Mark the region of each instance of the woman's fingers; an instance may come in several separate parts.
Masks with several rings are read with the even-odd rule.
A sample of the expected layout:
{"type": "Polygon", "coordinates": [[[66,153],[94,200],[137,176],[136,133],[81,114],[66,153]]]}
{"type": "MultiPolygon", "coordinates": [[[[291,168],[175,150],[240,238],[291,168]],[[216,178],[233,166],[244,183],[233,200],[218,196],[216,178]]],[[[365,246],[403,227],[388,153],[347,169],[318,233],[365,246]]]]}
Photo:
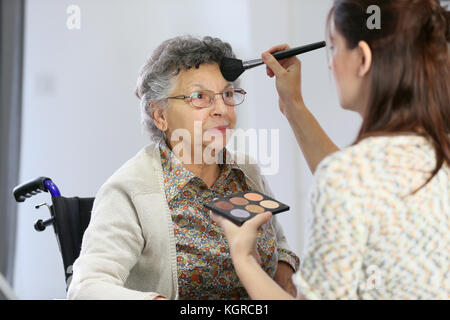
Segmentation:
{"type": "Polygon", "coordinates": [[[214,222],[220,227],[221,227],[227,239],[231,254],[235,258],[238,256],[245,256],[252,255],[259,264],[261,263],[261,258],[258,252],[256,244],[258,235],[258,230],[262,225],[270,220],[272,216],[271,212],[266,212],[259,214],[247,221],[240,227],[227,219],[217,214],[210,211],[210,216],[213,222],[214,222]]]}
{"type": "Polygon", "coordinates": [[[273,56],[272,54],[268,52],[264,52],[262,55],[262,59],[269,69],[268,75],[271,76],[271,73],[277,77],[282,75],[286,70],[273,56]]]}
{"type": "Polygon", "coordinates": [[[211,211],[209,211],[211,220],[218,224],[220,226],[223,222],[224,217],[223,219],[223,217],[211,211]]]}
{"type": "Polygon", "coordinates": [[[234,224],[234,223],[223,217],[211,211],[210,212],[210,217],[212,221],[213,221],[220,227],[224,230],[225,234],[229,234],[227,233],[239,227],[234,224]]]}
{"type": "Polygon", "coordinates": [[[287,44],[279,44],[281,45],[277,45],[273,47],[268,50],[269,53],[274,53],[276,52],[290,49],[290,46],[287,44]]]}
{"type": "Polygon", "coordinates": [[[286,44],[275,46],[262,54],[262,59],[266,66],[266,72],[269,77],[273,77],[276,76],[276,87],[279,97],[279,107],[281,112],[286,116],[288,107],[302,102],[301,87],[301,63],[299,59],[294,56],[277,61],[273,54],[273,53],[291,48],[286,44]]]}
{"type": "Polygon", "coordinates": [[[266,64],[267,68],[267,75],[272,78],[273,76],[280,77],[286,70],[277,60],[273,55],[265,51],[262,55],[262,59],[265,64],[266,64]]]}
{"type": "MultiPolygon", "coordinates": [[[[285,50],[290,49],[290,46],[287,44],[282,44],[273,47],[266,51],[271,54],[276,53],[276,52],[285,50]]],[[[272,70],[268,67],[266,67],[267,75],[272,78],[275,75],[272,70]]],[[[280,61],[280,65],[284,65],[281,63],[280,61]]]]}
{"type": "Polygon", "coordinates": [[[262,213],[257,215],[251,219],[246,221],[244,225],[246,225],[246,226],[256,230],[271,219],[272,217],[272,213],[267,211],[267,212],[262,213]]]}
{"type": "Polygon", "coordinates": [[[292,57],[286,58],[279,61],[275,58],[272,54],[276,52],[285,50],[290,49],[289,45],[284,44],[273,47],[267,51],[262,54],[263,61],[266,65],[266,72],[269,77],[278,76],[282,75],[289,67],[295,63],[296,58],[292,57]]]}
{"type": "MultiPolygon", "coordinates": [[[[245,226],[245,229],[257,230],[258,229],[272,218],[272,212],[265,212],[255,216],[251,219],[247,220],[241,228],[245,226]]],[[[210,212],[210,217],[212,221],[213,221],[225,231],[226,234],[229,231],[237,231],[240,227],[236,225],[232,222],[225,218],[211,211],[210,212]]]]}

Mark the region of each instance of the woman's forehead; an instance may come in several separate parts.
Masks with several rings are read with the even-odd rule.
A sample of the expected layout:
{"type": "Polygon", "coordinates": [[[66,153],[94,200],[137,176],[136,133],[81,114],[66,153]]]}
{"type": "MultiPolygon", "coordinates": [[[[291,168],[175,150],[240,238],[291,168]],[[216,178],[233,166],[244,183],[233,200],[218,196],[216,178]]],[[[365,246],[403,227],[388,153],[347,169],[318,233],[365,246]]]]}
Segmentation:
{"type": "Polygon", "coordinates": [[[191,88],[197,88],[206,90],[217,89],[219,88],[222,89],[233,86],[233,83],[225,80],[222,75],[218,66],[218,64],[216,68],[214,65],[200,65],[199,69],[193,68],[186,70],[181,70],[176,79],[176,83],[177,87],[186,89],[191,88]]]}
{"type": "MultiPolygon", "coordinates": [[[[211,90],[211,86],[205,85],[207,84],[199,83],[195,83],[188,86],[190,88],[198,88],[204,90],[211,90]]],[[[222,88],[221,86],[220,88],[223,89],[230,87],[233,87],[233,83],[229,82],[225,82],[225,83],[222,88]]]]}

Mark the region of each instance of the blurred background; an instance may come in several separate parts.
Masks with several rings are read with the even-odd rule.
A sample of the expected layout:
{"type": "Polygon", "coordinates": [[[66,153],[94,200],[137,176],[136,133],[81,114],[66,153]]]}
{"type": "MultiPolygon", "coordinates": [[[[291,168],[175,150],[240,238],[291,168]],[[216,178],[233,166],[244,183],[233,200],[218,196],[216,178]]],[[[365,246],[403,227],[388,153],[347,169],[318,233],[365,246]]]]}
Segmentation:
{"type": "MultiPolygon", "coordinates": [[[[136,0],[125,1],[117,0],[1,0],[0,28],[1,105],[0,186],[0,271],[11,285],[16,295],[22,299],[65,299],[64,270],[53,228],[40,233],[33,231],[36,219],[46,219],[50,216],[46,207],[36,210],[35,205],[50,201],[49,194],[40,194],[19,205],[13,199],[12,190],[15,185],[40,176],[49,176],[65,196],[92,197],[111,174],[149,142],[140,125],[139,101],[133,94],[139,69],[151,53],[162,41],[175,36],[189,34],[200,37],[208,35],[230,42],[239,59],[258,59],[262,52],[277,44],[287,43],[293,47],[325,40],[325,21],[333,0],[168,0],[164,1],[136,0]],[[71,19],[79,14],[78,24],[71,19]]],[[[279,111],[274,79],[267,78],[264,66],[247,72],[241,78],[241,85],[248,93],[245,103],[237,108],[238,129],[278,129],[280,140],[279,171],[266,177],[277,199],[291,206],[291,211],[278,215],[292,249],[301,256],[304,240],[303,220],[308,211],[312,177],[287,121],[279,111]]],[[[328,67],[326,49],[302,55],[302,88],[306,104],[335,143],[342,148],[352,143],[361,122],[359,115],[340,109],[331,73],[328,67]]]]}

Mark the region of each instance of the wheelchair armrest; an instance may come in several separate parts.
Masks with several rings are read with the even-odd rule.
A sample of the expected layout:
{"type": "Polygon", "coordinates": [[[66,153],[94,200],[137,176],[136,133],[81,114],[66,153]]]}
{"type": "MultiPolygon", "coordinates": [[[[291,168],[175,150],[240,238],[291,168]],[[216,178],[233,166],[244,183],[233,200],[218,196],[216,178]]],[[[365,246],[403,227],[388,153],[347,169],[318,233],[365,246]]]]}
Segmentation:
{"type": "Polygon", "coordinates": [[[60,196],[59,191],[53,183],[50,178],[46,177],[39,177],[35,179],[15,187],[13,190],[14,199],[18,202],[23,202],[27,199],[41,192],[42,191],[46,192],[50,191],[53,197],[54,195],[60,196]]]}

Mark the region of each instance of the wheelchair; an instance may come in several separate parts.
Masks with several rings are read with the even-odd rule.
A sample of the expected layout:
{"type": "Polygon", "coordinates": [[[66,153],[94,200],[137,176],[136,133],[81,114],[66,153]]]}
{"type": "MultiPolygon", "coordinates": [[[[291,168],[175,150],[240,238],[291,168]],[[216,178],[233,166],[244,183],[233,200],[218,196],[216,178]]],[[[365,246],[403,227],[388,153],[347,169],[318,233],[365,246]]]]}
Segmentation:
{"type": "Polygon", "coordinates": [[[49,177],[39,177],[15,187],[13,190],[14,199],[18,202],[23,202],[27,199],[41,192],[49,192],[51,196],[52,204],[43,203],[34,207],[38,209],[43,206],[47,206],[50,212],[50,218],[44,221],[40,219],[34,225],[35,230],[40,232],[45,230],[48,226],[52,225],[54,230],[63,262],[66,285],[66,292],[69,287],[73,271],[73,264],[80,254],[81,246],[83,235],[90,221],[91,214],[93,203],[95,198],[62,197],[58,188],[49,177]]]}

